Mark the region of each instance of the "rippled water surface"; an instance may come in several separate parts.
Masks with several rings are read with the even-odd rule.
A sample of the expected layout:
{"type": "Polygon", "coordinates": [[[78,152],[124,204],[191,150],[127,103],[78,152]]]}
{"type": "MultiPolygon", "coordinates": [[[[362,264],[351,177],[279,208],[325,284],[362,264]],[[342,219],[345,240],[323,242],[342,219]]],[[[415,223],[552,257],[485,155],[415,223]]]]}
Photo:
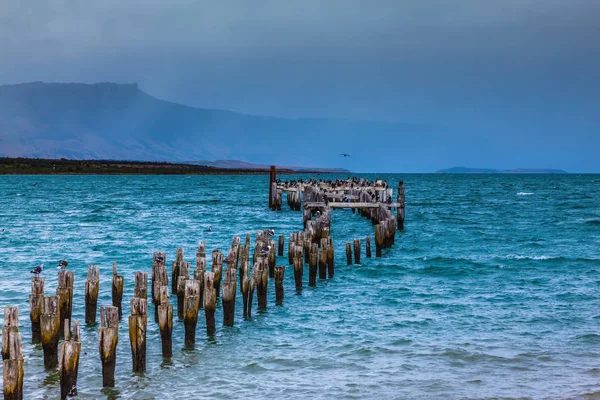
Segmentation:
{"type": "MultiPolygon", "coordinates": [[[[533,176],[523,175],[384,175],[394,188],[399,178],[405,180],[407,205],[406,231],[399,233],[395,245],[380,258],[362,259],[362,265],[345,266],[345,241],[374,234],[370,222],[347,210],[334,211],[331,231],[336,249],[336,276],[295,295],[291,270],[286,270],[284,306],[275,306],[272,280],[270,284],[268,310],[244,321],[239,298],[234,328],[219,328],[215,339],[206,339],[203,311],[199,316],[196,348],[183,349],[183,323],[174,322],[174,355],[171,361],[161,358],[160,338],[151,307],[149,320],[147,374],[133,375],[126,317],[120,323],[116,377],[117,388],[103,391],[97,345],[97,326],[84,327],[78,386],[80,398],[186,399],[204,398],[600,398],[600,175],[533,176]]],[[[227,250],[233,236],[269,227],[286,236],[301,228],[302,213],[287,210],[274,212],[267,210],[267,176],[5,176],[0,178],[0,305],[18,305],[25,360],[25,399],[56,398],[59,393],[57,372],[44,372],[41,345],[32,345],[29,317],[30,268],[45,261],[46,294],[56,292],[56,262],[66,257],[75,273],[74,319],[84,320],[84,286],[88,263],[101,265],[100,305],[111,305],[111,263],[115,260],[126,279],[124,306],[133,294],[133,271],[151,271],[152,251],[166,250],[169,266],[177,247],[184,247],[187,261],[193,261],[198,241],[206,240],[208,250],[227,250]],[[210,225],[213,233],[203,232],[210,225]]],[[[287,256],[278,259],[279,265],[287,265],[287,256]]],[[[215,319],[222,320],[220,305],[215,319]]]]}

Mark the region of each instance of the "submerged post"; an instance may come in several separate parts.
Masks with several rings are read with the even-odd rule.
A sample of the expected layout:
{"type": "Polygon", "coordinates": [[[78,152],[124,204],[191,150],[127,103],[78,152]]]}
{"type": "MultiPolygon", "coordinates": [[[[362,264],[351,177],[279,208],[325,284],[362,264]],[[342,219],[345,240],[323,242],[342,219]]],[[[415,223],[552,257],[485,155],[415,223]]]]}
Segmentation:
{"type": "Polygon", "coordinates": [[[172,357],[172,330],[173,310],[173,306],[170,304],[168,290],[168,285],[160,286],[160,304],[158,307],[158,321],[162,345],[162,356],[166,358],[172,357]]]}
{"type": "Polygon", "coordinates": [[[41,330],[41,338],[44,356],[44,367],[47,369],[54,369],[58,364],[58,345],[60,325],[60,317],[58,296],[49,296],[44,298],[40,320],[41,330]]]}
{"type": "Polygon", "coordinates": [[[282,305],[284,297],[284,291],[283,282],[285,270],[285,266],[276,266],[275,269],[275,275],[274,273],[275,284],[276,305],[282,305]]]}
{"type": "Polygon", "coordinates": [[[353,245],[354,249],[354,264],[360,264],[361,250],[361,246],[360,239],[354,239],[353,245]]]}
{"type": "Polygon", "coordinates": [[[79,359],[81,348],[80,334],[78,321],[73,321],[73,337],[71,338],[67,324],[64,331],[65,341],[60,344],[60,353],[59,372],[60,378],[61,400],[71,396],[77,396],[77,382],[79,359]]]}
{"type": "Polygon", "coordinates": [[[184,288],[183,315],[185,334],[185,346],[193,346],[195,343],[195,337],[199,304],[200,285],[199,281],[189,279],[185,281],[184,288]]]}
{"type": "Polygon", "coordinates": [[[136,272],[135,277],[135,283],[134,296],[130,302],[131,315],[129,317],[129,333],[132,355],[132,366],[133,372],[142,373],[146,371],[146,342],[147,320],[148,305],[147,301],[148,281],[148,276],[146,272],[136,272]]]}
{"type": "Polygon", "coordinates": [[[214,279],[214,272],[205,272],[205,276],[204,280],[205,284],[204,291],[204,308],[205,312],[206,324],[207,336],[213,336],[215,333],[215,315],[214,317],[216,306],[216,291],[214,279]]]}
{"type": "Polygon", "coordinates": [[[102,366],[102,371],[103,387],[115,387],[115,380],[114,376],[116,363],[116,349],[118,342],[119,309],[114,306],[104,306],[100,308],[100,327],[98,330],[99,352],[102,366]]]}
{"type": "Polygon", "coordinates": [[[350,242],[346,242],[346,253],[347,265],[351,265],[352,263],[352,251],[350,242]]]}
{"type": "Polygon", "coordinates": [[[371,240],[370,236],[367,236],[365,242],[365,255],[367,258],[371,258],[372,254],[371,253],[371,240]]]}

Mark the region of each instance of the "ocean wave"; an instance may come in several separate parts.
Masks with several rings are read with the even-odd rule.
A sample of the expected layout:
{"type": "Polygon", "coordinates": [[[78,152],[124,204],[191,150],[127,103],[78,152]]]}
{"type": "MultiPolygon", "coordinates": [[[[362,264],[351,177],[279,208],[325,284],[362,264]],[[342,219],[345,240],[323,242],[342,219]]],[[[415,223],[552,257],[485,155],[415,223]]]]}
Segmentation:
{"type": "Polygon", "coordinates": [[[525,196],[532,195],[535,193],[529,192],[519,192],[515,195],[520,196],[525,196]]]}
{"type": "Polygon", "coordinates": [[[600,219],[594,219],[590,220],[587,220],[585,223],[585,225],[600,226],[600,219]]]}

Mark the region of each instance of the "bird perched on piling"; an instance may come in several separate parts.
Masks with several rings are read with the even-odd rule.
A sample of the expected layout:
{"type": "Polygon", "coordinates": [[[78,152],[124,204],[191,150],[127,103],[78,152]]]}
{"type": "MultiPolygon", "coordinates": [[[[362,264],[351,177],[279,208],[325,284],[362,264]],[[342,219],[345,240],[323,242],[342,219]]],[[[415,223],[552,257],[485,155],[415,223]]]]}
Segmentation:
{"type": "Polygon", "coordinates": [[[272,229],[270,229],[266,231],[267,235],[271,237],[275,235],[275,231],[272,229]]]}
{"type": "Polygon", "coordinates": [[[43,263],[37,266],[29,272],[36,275],[38,275],[42,272],[44,268],[44,264],[43,263]]]}
{"type": "Polygon", "coordinates": [[[270,252],[271,246],[266,246],[261,249],[261,255],[265,256],[270,254],[270,252]]]}
{"type": "Polygon", "coordinates": [[[68,264],[68,260],[62,260],[58,263],[57,268],[59,269],[63,269],[67,268],[68,264]]]}
{"type": "Polygon", "coordinates": [[[230,253],[223,261],[224,263],[229,264],[235,262],[234,253],[230,253]]]}
{"type": "Polygon", "coordinates": [[[155,260],[157,263],[164,264],[165,260],[163,256],[161,255],[157,255],[155,258],[155,260]]]}

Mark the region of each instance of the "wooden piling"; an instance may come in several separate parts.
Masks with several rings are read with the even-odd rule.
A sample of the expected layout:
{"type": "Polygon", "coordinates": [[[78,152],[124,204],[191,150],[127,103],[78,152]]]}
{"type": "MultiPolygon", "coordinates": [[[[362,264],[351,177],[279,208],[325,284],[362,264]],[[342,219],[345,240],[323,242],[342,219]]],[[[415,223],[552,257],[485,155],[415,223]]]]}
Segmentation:
{"type": "Polygon", "coordinates": [[[354,239],[353,248],[354,246],[354,264],[360,264],[361,250],[361,246],[360,239],[354,239]]]}
{"type": "Polygon", "coordinates": [[[401,180],[398,186],[397,202],[399,205],[397,209],[397,228],[400,230],[404,230],[405,212],[405,198],[403,182],[401,180]]]}
{"type": "Polygon", "coordinates": [[[243,310],[243,315],[245,318],[248,314],[249,282],[250,284],[249,271],[249,259],[248,248],[245,244],[243,247],[242,245],[242,250],[240,268],[240,290],[242,294],[243,310]]]}
{"type": "MultiPolygon", "coordinates": [[[[198,280],[185,280],[184,289],[183,318],[184,322],[185,336],[185,345],[190,346],[194,345],[195,339],[197,320],[199,305],[199,295],[200,289],[198,280]]],[[[181,279],[180,275],[179,279],[181,279]]]]}
{"type": "Polygon", "coordinates": [[[274,240],[270,240],[269,243],[269,254],[267,257],[268,261],[269,273],[269,278],[273,278],[274,276],[274,272],[276,264],[276,244],[274,240]]]}
{"type": "Polygon", "coordinates": [[[179,269],[179,273],[177,287],[177,305],[178,317],[180,320],[184,318],[184,307],[185,289],[187,280],[189,280],[189,276],[190,262],[185,262],[180,265],[179,269]]]}
{"type": "Polygon", "coordinates": [[[225,275],[225,279],[223,283],[222,303],[223,313],[223,326],[234,326],[235,308],[236,287],[237,281],[237,276],[236,269],[228,266],[225,275]]]}
{"type": "Polygon", "coordinates": [[[350,242],[346,242],[346,253],[347,265],[352,265],[352,250],[350,242]]]}
{"type": "Polygon", "coordinates": [[[216,306],[216,302],[215,273],[213,272],[205,272],[204,303],[204,309],[205,313],[206,323],[207,336],[213,336],[215,333],[215,317],[214,317],[216,306]]]}
{"type": "Polygon", "coordinates": [[[4,399],[17,400],[22,400],[23,396],[24,360],[22,354],[22,348],[21,335],[18,329],[18,307],[4,307],[4,323],[2,331],[2,348],[3,370],[3,377],[4,399]]]}
{"type": "Polygon", "coordinates": [[[147,320],[147,299],[143,298],[133,297],[130,302],[131,315],[129,317],[129,333],[132,355],[132,366],[133,372],[142,373],[146,371],[146,342],[147,320]]]}
{"type": "Polygon", "coordinates": [[[379,224],[375,225],[375,235],[376,253],[376,257],[381,257],[382,255],[382,250],[384,246],[385,238],[384,228],[382,224],[379,224]]]}
{"type": "Polygon", "coordinates": [[[58,298],[59,312],[60,317],[59,320],[59,337],[64,331],[64,324],[65,320],[70,321],[72,313],[73,290],[74,284],[74,271],[60,270],[58,273],[58,284],[56,292],[58,298]]]}
{"type": "Polygon", "coordinates": [[[179,273],[179,268],[184,262],[184,249],[182,248],[177,248],[176,253],[176,259],[172,264],[172,278],[171,282],[172,282],[171,292],[173,293],[177,293],[177,289],[179,273]]]}
{"type": "Polygon", "coordinates": [[[267,299],[268,277],[268,261],[260,256],[255,263],[252,279],[254,280],[257,293],[257,306],[259,310],[267,308],[267,299]]]}
{"type": "Polygon", "coordinates": [[[222,275],[223,253],[219,250],[213,250],[212,255],[212,265],[211,269],[214,274],[214,281],[215,293],[218,298],[220,295],[220,290],[222,275]]]}
{"type": "Polygon", "coordinates": [[[29,297],[30,311],[30,316],[32,335],[32,343],[39,343],[41,339],[40,328],[40,317],[42,312],[42,308],[44,296],[44,277],[32,277],[32,292],[29,297]]]}
{"type": "Polygon", "coordinates": [[[311,246],[309,262],[309,279],[308,286],[316,286],[316,279],[318,266],[319,254],[318,245],[313,243],[312,242],[311,246]]]}
{"type": "MultiPolygon", "coordinates": [[[[294,276],[296,292],[299,293],[302,291],[303,285],[303,256],[300,249],[300,254],[299,258],[298,256],[294,258],[294,276]]],[[[298,249],[301,246],[297,246],[298,249]]]]}
{"type": "Polygon", "coordinates": [[[148,274],[145,272],[135,272],[135,279],[134,297],[130,301],[131,314],[129,317],[129,334],[132,353],[132,366],[133,372],[142,373],[146,371],[146,338],[147,324],[148,304],[147,300],[148,284],[148,274]]]}
{"type": "Polygon", "coordinates": [[[284,289],[283,282],[285,270],[285,266],[275,266],[275,289],[276,301],[276,305],[282,305],[284,298],[284,289]]]}
{"type": "Polygon", "coordinates": [[[96,321],[96,316],[97,304],[99,289],[99,265],[88,265],[88,272],[85,289],[85,320],[86,324],[94,324],[96,321]]]}
{"type": "Polygon", "coordinates": [[[116,351],[118,340],[119,308],[114,306],[102,306],[100,309],[100,326],[98,330],[98,345],[100,358],[102,366],[102,373],[103,387],[114,387],[115,383],[116,351]]]}
{"type": "Polygon", "coordinates": [[[277,255],[281,257],[282,256],[284,256],[284,245],[285,239],[284,235],[279,235],[278,240],[278,251],[277,255]]]}
{"type": "Polygon", "coordinates": [[[328,277],[333,279],[335,270],[334,261],[334,248],[333,239],[330,235],[327,239],[328,239],[327,248],[327,261],[328,277]]]}
{"type": "Polygon", "coordinates": [[[200,308],[204,308],[204,274],[206,271],[206,257],[205,242],[199,242],[197,251],[196,256],[196,267],[194,273],[194,279],[198,281],[200,285],[199,302],[200,308]]]}
{"type": "Polygon", "coordinates": [[[58,363],[58,345],[60,325],[60,319],[59,300],[58,296],[49,296],[44,298],[42,309],[42,313],[40,317],[41,339],[44,356],[44,367],[47,369],[53,369],[57,367],[58,363]]]}
{"type": "Polygon", "coordinates": [[[249,289],[247,305],[247,318],[251,318],[252,312],[252,304],[255,290],[256,286],[256,281],[253,275],[252,277],[249,281],[249,289]]]}
{"type": "Polygon", "coordinates": [[[168,275],[165,264],[166,264],[166,252],[154,252],[153,255],[152,274],[151,289],[152,298],[152,302],[154,306],[155,321],[158,322],[158,308],[160,304],[160,287],[168,284],[168,275]]]}
{"type": "Polygon", "coordinates": [[[325,249],[320,249],[319,252],[319,264],[318,269],[319,275],[319,279],[326,279],[327,277],[327,250],[325,249]]]}
{"type": "Polygon", "coordinates": [[[124,277],[119,275],[118,275],[117,271],[116,262],[113,262],[112,290],[112,306],[117,308],[118,312],[118,317],[121,318],[122,316],[122,303],[124,283],[124,277]]]}
{"type": "Polygon", "coordinates": [[[371,250],[371,240],[370,236],[367,236],[365,240],[365,255],[367,258],[371,258],[372,257],[371,250]]]}
{"type": "Polygon", "coordinates": [[[77,383],[79,360],[81,349],[81,345],[79,327],[79,321],[73,321],[73,334],[71,338],[68,328],[70,324],[66,324],[64,333],[65,341],[60,344],[60,356],[59,369],[61,396],[63,400],[71,396],[77,396],[77,383]]]}
{"type": "Polygon", "coordinates": [[[270,166],[269,189],[269,207],[270,209],[274,209],[277,190],[276,181],[276,166],[272,165],[273,166],[270,166]]]}
{"type": "Polygon", "coordinates": [[[173,308],[169,301],[168,286],[166,285],[160,287],[160,304],[158,307],[158,321],[162,345],[162,356],[166,358],[172,357],[172,342],[173,308]]]}

